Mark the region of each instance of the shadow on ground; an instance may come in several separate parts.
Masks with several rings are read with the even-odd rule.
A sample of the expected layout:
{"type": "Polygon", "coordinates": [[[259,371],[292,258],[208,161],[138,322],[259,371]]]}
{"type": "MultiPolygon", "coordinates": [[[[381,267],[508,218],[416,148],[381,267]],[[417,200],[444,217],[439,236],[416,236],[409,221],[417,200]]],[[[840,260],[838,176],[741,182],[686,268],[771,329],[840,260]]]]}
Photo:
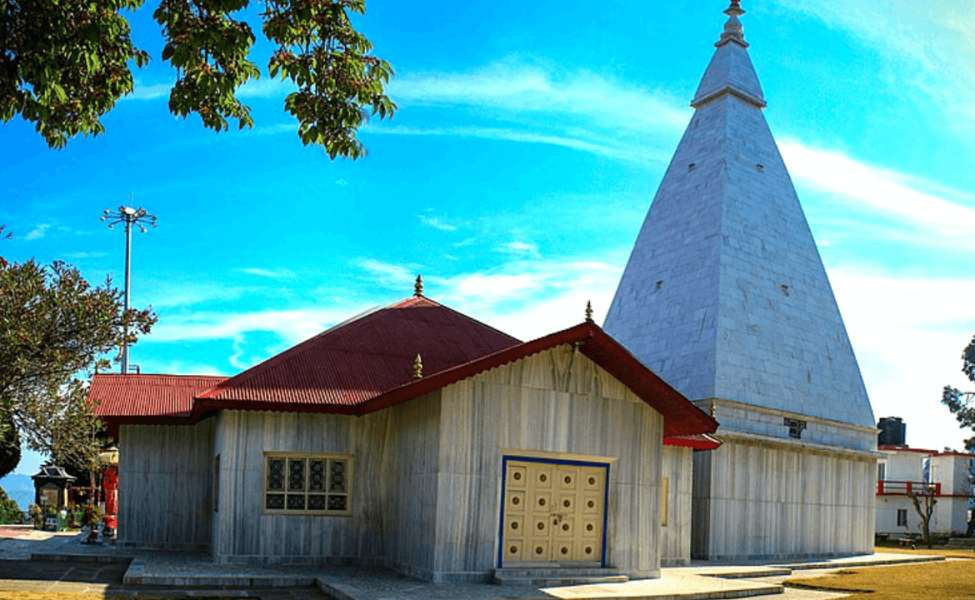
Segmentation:
{"type": "Polygon", "coordinates": [[[101,563],[60,561],[42,561],[0,560],[0,580],[28,580],[37,581],[91,583],[121,586],[123,577],[130,562],[101,563]]]}

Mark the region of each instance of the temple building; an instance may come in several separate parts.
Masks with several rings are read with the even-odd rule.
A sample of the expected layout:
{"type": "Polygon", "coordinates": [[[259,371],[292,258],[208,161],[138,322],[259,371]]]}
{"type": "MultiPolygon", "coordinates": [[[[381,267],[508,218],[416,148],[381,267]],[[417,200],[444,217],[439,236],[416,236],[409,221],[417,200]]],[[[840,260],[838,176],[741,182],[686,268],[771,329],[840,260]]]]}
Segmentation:
{"type": "Polygon", "coordinates": [[[723,445],[712,451],[693,452],[693,489],[676,491],[692,495],[690,556],[705,559],[734,559],[871,553],[873,549],[877,429],[861,375],[826,273],[791,180],[762,112],[767,104],[750,58],[739,17],[745,12],[732,0],[724,29],[691,104],[695,111],[650,206],[605,321],[604,329],[658,375],[702,408],[713,407],[723,445]]]}
{"type": "Polygon", "coordinates": [[[415,296],[347,321],[230,378],[164,375],[96,375],[88,396],[120,445],[118,543],[124,547],[208,552],[217,563],[363,564],[384,566],[431,581],[535,582],[532,568],[547,567],[551,582],[620,581],[658,576],[678,538],[689,535],[690,501],[668,469],[675,455],[690,456],[693,448],[717,448],[714,420],[647,369],[589,318],[577,326],[525,343],[425,297],[418,282],[415,296]]]}

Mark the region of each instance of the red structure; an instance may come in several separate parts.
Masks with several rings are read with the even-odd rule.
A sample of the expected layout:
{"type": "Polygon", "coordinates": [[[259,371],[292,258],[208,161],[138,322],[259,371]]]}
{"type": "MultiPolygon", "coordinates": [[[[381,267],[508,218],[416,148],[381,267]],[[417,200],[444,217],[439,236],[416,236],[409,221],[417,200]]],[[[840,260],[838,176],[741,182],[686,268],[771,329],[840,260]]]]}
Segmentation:
{"type": "Polygon", "coordinates": [[[118,466],[109,466],[105,468],[103,479],[103,484],[105,503],[105,513],[103,519],[105,526],[113,529],[117,529],[118,491],[118,466]]]}

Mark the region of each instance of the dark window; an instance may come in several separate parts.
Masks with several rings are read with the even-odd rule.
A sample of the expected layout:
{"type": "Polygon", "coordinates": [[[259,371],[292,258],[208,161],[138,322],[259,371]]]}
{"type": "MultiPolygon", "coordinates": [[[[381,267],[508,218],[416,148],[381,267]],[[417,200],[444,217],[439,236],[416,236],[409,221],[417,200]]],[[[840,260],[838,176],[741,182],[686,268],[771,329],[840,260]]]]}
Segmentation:
{"type": "Polygon", "coordinates": [[[908,523],[907,522],[907,509],[897,509],[897,526],[902,527],[907,527],[908,523]]]}
{"type": "Polygon", "coordinates": [[[796,439],[801,439],[802,431],[806,429],[806,422],[802,420],[786,418],[784,420],[784,425],[789,428],[789,436],[796,439]]]}

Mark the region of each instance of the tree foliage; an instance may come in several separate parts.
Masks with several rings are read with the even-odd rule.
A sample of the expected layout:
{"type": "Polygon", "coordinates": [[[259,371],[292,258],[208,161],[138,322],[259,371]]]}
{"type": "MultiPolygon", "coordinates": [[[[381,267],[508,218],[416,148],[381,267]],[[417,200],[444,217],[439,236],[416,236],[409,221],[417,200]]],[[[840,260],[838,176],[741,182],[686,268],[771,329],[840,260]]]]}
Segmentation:
{"type": "MultiPolygon", "coordinates": [[[[965,392],[950,386],[944,386],[942,401],[955,416],[961,427],[975,429],[975,392],[971,391],[965,392]]],[[[975,383],[975,338],[974,336],[962,353],[962,371],[971,382],[975,383]]],[[[975,448],[975,436],[965,441],[966,448],[971,449],[975,448]]]]}
{"type": "Polygon", "coordinates": [[[15,470],[21,459],[21,440],[18,430],[11,417],[0,417],[0,479],[1,479],[15,470]]]}
{"type": "MultiPolygon", "coordinates": [[[[149,62],[149,54],[132,44],[129,22],[120,12],[138,10],[145,0],[0,0],[0,120],[8,121],[18,114],[33,124],[51,148],[62,149],[73,136],[104,133],[101,119],[121,97],[134,91],[130,61],[140,68],[149,62]]],[[[359,158],[366,152],[356,133],[371,114],[391,118],[397,107],[384,92],[393,71],[387,62],[370,54],[373,45],[351,25],[350,13],[365,13],[365,0],[262,0],[262,33],[277,46],[268,64],[269,75],[293,82],[298,88],[285,99],[285,109],[296,118],[301,142],[322,146],[331,157],[359,158]]],[[[165,42],[161,58],[177,69],[177,79],[170,93],[169,111],[182,117],[198,113],[205,127],[218,131],[226,130],[230,118],[241,128],[254,126],[249,108],[236,97],[239,87],[260,75],[260,69],[248,58],[256,38],[248,22],[233,17],[251,6],[250,0],[161,0],[152,17],[160,24],[165,42]]]]}
{"type": "Polygon", "coordinates": [[[157,317],[149,310],[124,310],[121,294],[108,280],[101,286],[91,286],[76,269],[60,261],[44,267],[32,260],[22,263],[8,262],[0,255],[0,413],[7,414],[23,435],[29,447],[52,457],[55,462],[87,470],[95,457],[95,437],[101,425],[86,400],[86,381],[97,366],[108,366],[102,356],[118,347],[125,337],[126,325],[130,343],[149,331],[157,317]]]}

